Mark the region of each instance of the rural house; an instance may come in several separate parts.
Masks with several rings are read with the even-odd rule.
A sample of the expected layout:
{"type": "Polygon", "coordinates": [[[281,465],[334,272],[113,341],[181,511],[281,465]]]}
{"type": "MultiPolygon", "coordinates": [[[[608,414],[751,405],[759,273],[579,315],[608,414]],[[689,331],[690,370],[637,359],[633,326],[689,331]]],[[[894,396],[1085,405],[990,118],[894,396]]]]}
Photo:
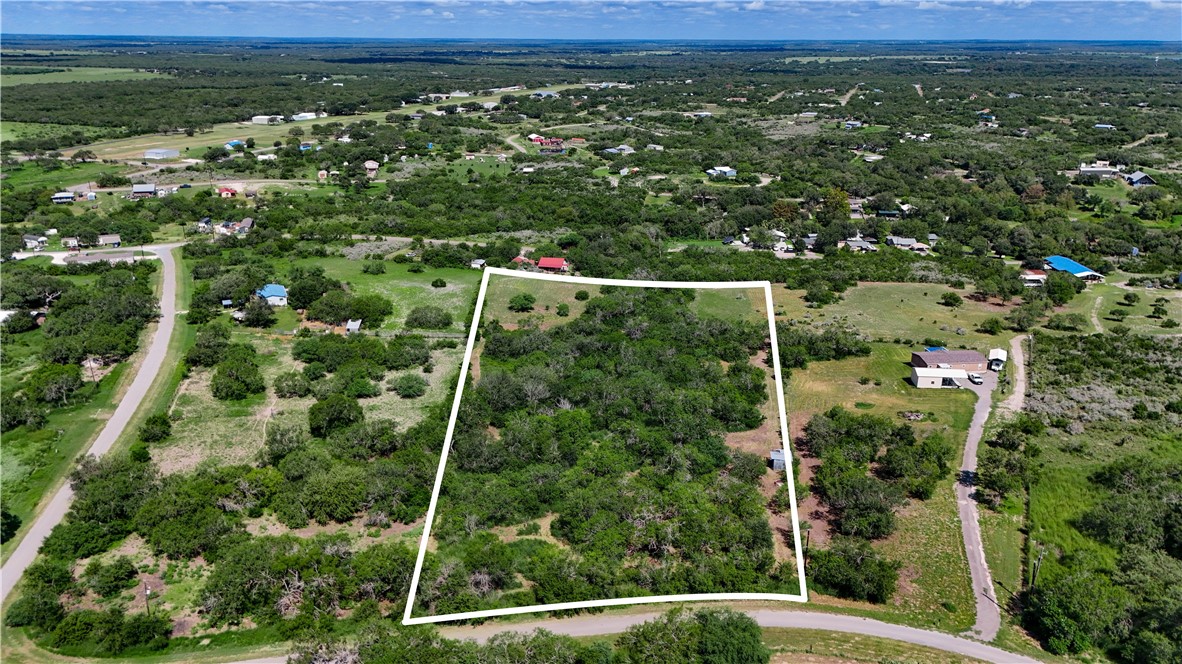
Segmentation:
{"type": "Polygon", "coordinates": [[[219,197],[224,198],[234,198],[238,192],[234,188],[228,187],[221,187],[217,189],[219,197]]]}
{"type": "Polygon", "coordinates": [[[97,244],[99,246],[104,246],[121,247],[121,237],[117,234],[99,234],[97,244]]]}
{"type": "Polygon", "coordinates": [[[133,184],[130,196],[134,199],[151,198],[155,197],[157,193],[157,189],[155,184],[148,183],[146,184],[133,184]]]}
{"type": "Polygon", "coordinates": [[[911,365],[916,368],[928,368],[957,369],[967,371],[984,371],[987,366],[987,358],[976,350],[948,350],[942,349],[919,352],[913,352],[911,358],[911,365]]]}
{"type": "Polygon", "coordinates": [[[568,272],[569,266],[565,258],[557,257],[541,257],[536,265],[540,269],[553,272],[568,272]]]}
{"type": "Polygon", "coordinates": [[[164,148],[153,148],[145,151],[143,158],[146,160],[162,160],[179,158],[180,154],[179,150],[164,148]]]}
{"type": "Polygon", "coordinates": [[[1028,269],[1023,271],[1021,274],[1021,279],[1025,287],[1036,287],[1045,285],[1047,278],[1047,273],[1043,270],[1028,269]]]}
{"type": "Polygon", "coordinates": [[[73,192],[66,191],[53,194],[51,199],[54,204],[66,204],[74,202],[75,198],[75,194],[73,192]]]}
{"type": "Polygon", "coordinates": [[[283,285],[275,284],[268,284],[256,291],[256,295],[263,299],[272,306],[287,306],[287,290],[283,285]]]}
{"type": "Polygon", "coordinates": [[[1128,184],[1136,188],[1139,187],[1156,185],[1156,181],[1150,176],[1142,171],[1136,171],[1124,177],[1128,184]]]}
{"type": "Polygon", "coordinates": [[[24,234],[22,238],[26,249],[38,250],[45,247],[48,242],[48,237],[29,234],[24,234]]]}

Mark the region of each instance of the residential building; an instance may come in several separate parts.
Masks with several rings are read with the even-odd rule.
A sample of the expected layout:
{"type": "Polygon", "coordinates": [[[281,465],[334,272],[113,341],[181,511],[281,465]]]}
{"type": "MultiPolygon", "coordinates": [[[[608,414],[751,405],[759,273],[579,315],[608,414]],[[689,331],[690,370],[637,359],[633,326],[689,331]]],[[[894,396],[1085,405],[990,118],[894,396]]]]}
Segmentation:
{"type": "Polygon", "coordinates": [[[942,388],[956,388],[964,386],[958,381],[967,380],[967,373],[964,369],[947,368],[912,367],[911,381],[914,386],[921,389],[942,388]]]}
{"type": "Polygon", "coordinates": [[[379,162],[372,160],[368,160],[364,162],[364,167],[366,171],[367,177],[371,178],[375,177],[378,173],[380,166],[379,162]]]}
{"type": "Polygon", "coordinates": [[[1024,270],[1021,274],[1021,279],[1025,287],[1037,287],[1045,285],[1047,278],[1047,273],[1043,270],[1024,270]]]}
{"type": "Polygon", "coordinates": [[[1098,123],[1093,125],[1093,129],[1106,130],[1115,130],[1115,126],[1111,124],[1103,123],[1098,123]]]}
{"type": "Polygon", "coordinates": [[[540,269],[555,272],[567,272],[569,269],[569,265],[565,258],[559,257],[541,257],[536,265],[540,269]]]}
{"type": "Polygon", "coordinates": [[[1120,174],[1121,166],[1113,165],[1108,161],[1099,160],[1092,163],[1081,163],[1078,170],[1080,175],[1093,175],[1102,178],[1109,178],[1114,177],[1120,174]]]}
{"type": "Polygon", "coordinates": [[[1156,185],[1156,181],[1150,176],[1142,171],[1136,171],[1124,177],[1126,182],[1133,187],[1139,187],[1156,185]]]}
{"type": "Polygon", "coordinates": [[[66,204],[74,202],[75,198],[75,194],[73,192],[66,191],[53,194],[51,199],[54,204],[66,204]]]}
{"type": "Polygon", "coordinates": [[[38,250],[44,248],[48,242],[48,238],[44,236],[26,234],[22,236],[22,238],[26,249],[38,250]]]}
{"type": "Polygon", "coordinates": [[[707,174],[712,177],[724,177],[731,178],[737,176],[737,171],[729,166],[715,166],[715,167],[706,171],[707,174]]]}
{"type": "Polygon", "coordinates": [[[97,244],[99,246],[104,246],[121,247],[121,237],[117,234],[99,234],[97,244]]]}
{"type": "Polygon", "coordinates": [[[230,187],[221,187],[217,190],[219,197],[224,198],[232,198],[236,196],[237,192],[234,188],[230,187]]]}
{"type": "Polygon", "coordinates": [[[149,183],[144,184],[132,184],[131,197],[132,199],[152,198],[157,195],[157,188],[155,184],[149,183]]]}
{"type": "Polygon", "coordinates": [[[470,263],[470,268],[475,269],[483,269],[486,265],[486,259],[473,259],[470,263]]]}
{"type": "Polygon", "coordinates": [[[266,302],[272,306],[287,306],[287,290],[283,285],[271,283],[266,285],[256,291],[256,295],[266,300],[266,302]]]}
{"type": "MultiPolygon", "coordinates": [[[[912,249],[918,242],[916,238],[888,235],[885,240],[886,244],[889,246],[905,249],[912,249]]],[[[884,216],[880,211],[879,216],[884,216]]]]}
{"type": "Polygon", "coordinates": [[[361,328],[362,323],[362,319],[350,319],[346,321],[345,329],[346,333],[359,333],[361,328]]]}
{"type": "Polygon", "coordinates": [[[987,363],[987,358],[976,350],[950,350],[942,349],[919,352],[913,352],[911,358],[911,366],[919,368],[944,368],[959,369],[967,371],[981,371],[986,369],[987,363]]]}
{"type": "Polygon", "coordinates": [[[67,249],[75,249],[79,248],[80,244],[78,237],[62,237],[61,242],[62,246],[67,249]]]}

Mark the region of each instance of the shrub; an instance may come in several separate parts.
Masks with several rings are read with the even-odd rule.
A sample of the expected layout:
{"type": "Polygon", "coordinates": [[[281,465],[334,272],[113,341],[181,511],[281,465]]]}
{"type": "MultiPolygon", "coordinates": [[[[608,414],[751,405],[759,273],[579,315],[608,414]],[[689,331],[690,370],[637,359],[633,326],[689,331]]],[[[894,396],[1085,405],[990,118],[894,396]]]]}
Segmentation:
{"type": "Polygon", "coordinates": [[[580,301],[584,301],[589,299],[590,295],[587,290],[580,290],[575,293],[575,299],[580,301]]]}
{"type": "Polygon", "coordinates": [[[533,295],[526,293],[518,293],[509,300],[508,307],[511,311],[518,312],[524,312],[531,311],[537,299],[533,295]]]}
{"type": "Polygon", "coordinates": [[[865,541],[848,538],[839,538],[832,541],[828,549],[812,551],[808,561],[808,577],[815,583],[831,591],[839,597],[881,603],[886,602],[893,594],[897,584],[899,563],[884,559],[865,541]]]}
{"type": "Polygon", "coordinates": [[[158,442],[167,439],[171,434],[171,422],[166,413],[155,413],[147,418],[145,422],[140,428],[138,434],[139,440],[148,443],[158,442]]]}
{"type": "Polygon", "coordinates": [[[445,280],[441,278],[436,278],[431,282],[431,286],[435,288],[443,288],[447,286],[447,284],[445,280]]]}
{"type": "Polygon", "coordinates": [[[152,459],[146,443],[142,441],[138,441],[129,446],[129,455],[132,460],[138,463],[147,463],[152,459]]]}
{"type": "Polygon", "coordinates": [[[569,316],[570,312],[569,304],[562,303],[557,305],[556,311],[557,315],[561,317],[565,317],[569,316]]]}
{"type": "Polygon", "coordinates": [[[977,330],[983,333],[993,335],[1000,334],[1005,328],[1004,322],[1000,318],[994,317],[990,317],[983,321],[977,330]]]}
{"type": "Polygon", "coordinates": [[[326,375],[327,371],[325,364],[319,361],[314,361],[304,366],[302,373],[305,378],[310,381],[314,381],[318,380],[326,375]]]}
{"type": "Polygon", "coordinates": [[[290,371],[277,376],[274,383],[274,389],[276,396],[284,398],[301,397],[307,396],[311,391],[311,385],[309,381],[302,373],[294,371],[290,371]]]}
{"type": "Polygon", "coordinates": [[[87,566],[84,572],[83,577],[87,583],[96,593],[105,598],[116,595],[132,585],[137,573],[136,568],[128,556],[121,556],[108,565],[96,559],[91,561],[87,566]]]}
{"type": "Polygon", "coordinates": [[[356,399],[348,397],[342,394],[333,394],[312,406],[308,412],[309,427],[312,435],[323,438],[327,436],[334,431],[364,420],[364,415],[360,405],[356,399]]]}
{"type": "Polygon", "coordinates": [[[963,298],[956,293],[948,292],[941,296],[940,301],[942,305],[952,308],[957,308],[963,305],[963,298]]]}
{"type": "Polygon", "coordinates": [[[399,376],[393,384],[395,392],[402,398],[416,398],[425,394],[428,383],[425,379],[418,375],[409,373],[399,376]]]}
{"type": "Polygon", "coordinates": [[[5,625],[9,627],[20,627],[31,626],[43,631],[52,630],[65,616],[65,612],[59,600],[58,594],[50,590],[37,590],[32,592],[26,592],[10,606],[5,617],[5,625]]]}
{"type": "Polygon", "coordinates": [[[420,306],[414,308],[407,317],[406,322],[406,326],[410,328],[427,329],[444,329],[450,327],[453,321],[451,314],[436,306],[420,306]]]}
{"type": "Polygon", "coordinates": [[[380,275],[386,273],[386,267],[383,261],[377,260],[379,261],[367,261],[362,268],[362,273],[367,274],[380,275]]]}

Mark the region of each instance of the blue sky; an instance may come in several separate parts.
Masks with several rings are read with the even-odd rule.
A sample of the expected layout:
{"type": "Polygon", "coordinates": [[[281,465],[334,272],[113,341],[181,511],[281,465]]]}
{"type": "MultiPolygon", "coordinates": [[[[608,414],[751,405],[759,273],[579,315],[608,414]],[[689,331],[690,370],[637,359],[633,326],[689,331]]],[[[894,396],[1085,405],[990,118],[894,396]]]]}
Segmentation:
{"type": "Polygon", "coordinates": [[[366,0],[276,2],[265,0],[189,1],[185,0],[3,0],[0,4],[0,29],[5,33],[190,36],[297,37],[632,39],[766,39],[771,40],[856,39],[1182,40],[1182,0],[366,0]]]}

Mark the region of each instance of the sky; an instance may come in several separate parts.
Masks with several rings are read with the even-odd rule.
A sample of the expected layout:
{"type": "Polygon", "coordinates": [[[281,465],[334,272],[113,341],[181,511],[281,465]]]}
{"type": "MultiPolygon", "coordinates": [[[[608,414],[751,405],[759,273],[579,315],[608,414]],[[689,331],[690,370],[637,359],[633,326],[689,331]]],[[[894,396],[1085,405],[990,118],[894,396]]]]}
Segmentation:
{"type": "Polygon", "coordinates": [[[1182,0],[340,0],[280,2],[267,0],[3,0],[0,4],[0,31],[4,34],[55,34],[184,36],[391,38],[828,40],[941,40],[964,39],[1017,40],[1153,40],[1182,42],[1182,0]]]}

